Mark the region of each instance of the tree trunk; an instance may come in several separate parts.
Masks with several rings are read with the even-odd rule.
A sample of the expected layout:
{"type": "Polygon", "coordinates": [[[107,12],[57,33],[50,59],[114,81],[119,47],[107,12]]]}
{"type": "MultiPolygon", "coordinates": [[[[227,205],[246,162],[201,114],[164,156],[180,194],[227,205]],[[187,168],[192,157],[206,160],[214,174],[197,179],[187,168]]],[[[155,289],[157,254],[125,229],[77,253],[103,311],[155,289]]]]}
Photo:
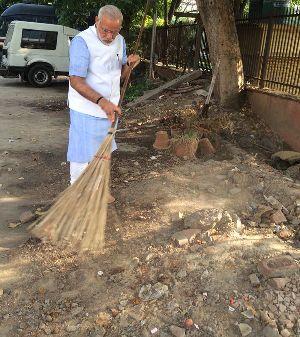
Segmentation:
{"type": "Polygon", "coordinates": [[[232,0],[197,0],[198,7],[204,26],[207,36],[210,54],[210,60],[214,66],[219,58],[220,62],[219,74],[215,88],[215,93],[221,105],[225,107],[238,107],[239,103],[239,95],[244,85],[243,67],[236,28],[232,3],[232,0]]]}
{"type": "Polygon", "coordinates": [[[172,0],[171,2],[169,11],[168,16],[168,22],[171,23],[171,21],[176,10],[180,5],[181,4],[181,0],[172,0]]]}

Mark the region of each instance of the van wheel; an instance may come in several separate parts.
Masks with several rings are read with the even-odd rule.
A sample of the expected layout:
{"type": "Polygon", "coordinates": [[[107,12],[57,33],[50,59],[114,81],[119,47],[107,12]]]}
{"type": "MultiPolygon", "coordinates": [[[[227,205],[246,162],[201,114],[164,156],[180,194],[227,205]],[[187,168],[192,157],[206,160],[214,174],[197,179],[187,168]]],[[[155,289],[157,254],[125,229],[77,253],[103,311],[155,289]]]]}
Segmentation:
{"type": "Polygon", "coordinates": [[[28,73],[28,79],[30,84],[36,87],[45,87],[49,85],[51,85],[50,84],[52,80],[52,74],[50,68],[44,65],[36,65],[31,68],[30,69],[28,73]]]}

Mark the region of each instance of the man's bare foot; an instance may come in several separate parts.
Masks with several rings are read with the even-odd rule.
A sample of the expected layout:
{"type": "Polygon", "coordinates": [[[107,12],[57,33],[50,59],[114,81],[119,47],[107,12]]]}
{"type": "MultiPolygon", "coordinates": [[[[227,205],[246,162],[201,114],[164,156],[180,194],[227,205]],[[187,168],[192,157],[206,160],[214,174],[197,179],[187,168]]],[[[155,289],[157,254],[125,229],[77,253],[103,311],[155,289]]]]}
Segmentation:
{"type": "Polygon", "coordinates": [[[108,200],[108,204],[114,203],[115,202],[115,198],[110,194],[109,193],[108,200]]]}

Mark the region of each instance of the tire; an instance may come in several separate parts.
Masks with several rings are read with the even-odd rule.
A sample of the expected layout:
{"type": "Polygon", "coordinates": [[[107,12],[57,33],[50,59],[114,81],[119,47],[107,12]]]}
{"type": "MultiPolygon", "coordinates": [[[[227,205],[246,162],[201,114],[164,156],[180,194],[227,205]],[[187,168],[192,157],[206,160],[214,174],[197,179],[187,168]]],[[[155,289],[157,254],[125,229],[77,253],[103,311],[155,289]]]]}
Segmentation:
{"type": "Polygon", "coordinates": [[[41,64],[38,64],[31,67],[28,72],[28,80],[30,84],[36,87],[44,87],[49,86],[52,80],[52,72],[50,68],[46,66],[41,64]]]}

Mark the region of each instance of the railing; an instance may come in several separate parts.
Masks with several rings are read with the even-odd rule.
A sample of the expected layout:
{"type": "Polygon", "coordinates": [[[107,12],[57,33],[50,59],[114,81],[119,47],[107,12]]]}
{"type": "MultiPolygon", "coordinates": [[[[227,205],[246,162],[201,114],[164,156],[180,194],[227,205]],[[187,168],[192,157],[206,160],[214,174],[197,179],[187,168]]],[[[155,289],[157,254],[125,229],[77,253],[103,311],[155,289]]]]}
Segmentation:
{"type": "MultiPolygon", "coordinates": [[[[237,28],[244,68],[245,78],[249,84],[256,87],[272,89],[295,95],[300,95],[300,13],[292,9],[286,9],[284,13],[258,17],[246,16],[237,20],[237,28]]],[[[211,71],[211,66],[209,58],[209,52],[207,40],[203,27],[195,24],[188,25],[182,24],[166,27],[159,27],[157,30],[155,54],[156,61],[161,62],[165,65],[170,65],[178,68],[187,69],[191,68],[200,69],[207,72],[211,71]]],[[[150,30],[145,33],[143,49],[145,58],[149,58],[150,51],[150,47],[147,41],[151,41],[151,32],[150,30]]]]}

